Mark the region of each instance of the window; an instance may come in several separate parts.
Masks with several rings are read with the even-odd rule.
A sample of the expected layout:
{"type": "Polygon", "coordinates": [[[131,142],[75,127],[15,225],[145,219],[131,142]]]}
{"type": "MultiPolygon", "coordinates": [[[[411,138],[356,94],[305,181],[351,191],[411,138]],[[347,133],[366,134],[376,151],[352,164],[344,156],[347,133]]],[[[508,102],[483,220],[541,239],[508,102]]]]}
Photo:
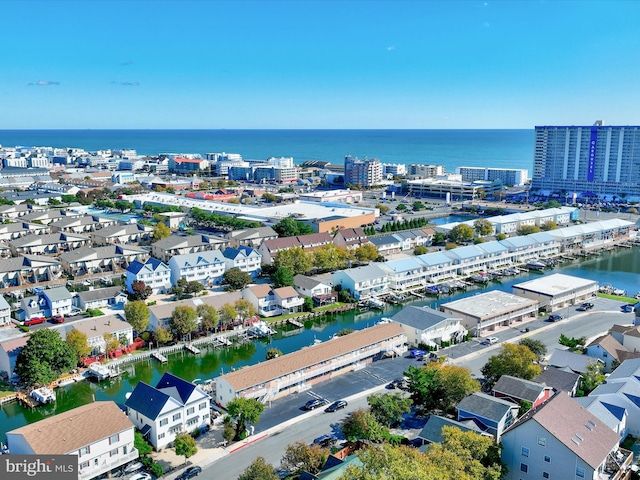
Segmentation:
{"type": "Polygon", "coordinates": [[[523,446],[522,448],[521,446],[521,452],[522,456],[527,457],[529,457],[529,448],[523,446]]]}
{"type": "Polygon", "coordinates": [[[543,476],[544,479],[549,479],[550,477],[549,473],[547,472],[543,472],[542,476],[543,476]]]}
{"type": "Polygon", "coordinates": [[[537,436],[537,443],[539,446],[546,447],[546,437],[537,436]]]}
{"type": "Polygon", "coordinates": [[[119,434],[116,434],[109,437],[109,443],[110,445],[115,443],[119,442],[119,434]]]}
{"type": "Polygon", "coordinates": [[[174,414],[172,418],[173,420],[174,421],[179,420],[181,417],[181,413],[178,413],[174,414]]]}
{"type": "Polygon", "coordinates": [[[159,439],[159,440],[164,438],[165,437],[165,433],[160,433],[162,434],[159,434],[157,438],[159,439]]]}
{"type": "Polygon", "coordinates": [[[116,456],[118,453],[118,449],[115,449],[110,451],[110,457],[116,456]]]}
{"type": "Polygon", "coordinates": [[[584,469],[580,467],[576,467],[576,476],[582,478],[586,477],[585,476],[585,471],[584,469]]]}
{"type": "Polygon", "coordinates": [[[88,468],[89,466],[89,461],[87,461],[80,464],[80,469],[88,468]]]}
{"type": "Polygon", "coordinates": [[[81,448],[79,452],[79,456],[88,455],[90,453],[90,449],[88,446],[86,447],[81,448]]]}
{"type": "Polygon", "coordinates": [[[550,463],[551,462],[550,457],[551,456],[545,455],[544,457],[544,461],[547,463],[550,463]]]}
{"type": "Polygon", "coordinates": [[[195,409],[195,407],[191,407],[187,409],[187,415],[190,415],[194,413],[195,409]]]}
{"type": "Polygon", "coordinates": [[[526,473],[528,472],[528,465],[523,463],[521,463],[520,466],[520,471],[526,473]]]}
{"type": "Polygon", "coordinates": [[[201,410],[206,409],[207,405],[206,402],[204,402],[199,405],[199,410],[201,410]]]}
{"type": "Polygon", "coordinates": [[[168,420],[169,419],[165,418],[161,420],[159,424],[160,426],[164,426],[168,424],[168,420]]]}

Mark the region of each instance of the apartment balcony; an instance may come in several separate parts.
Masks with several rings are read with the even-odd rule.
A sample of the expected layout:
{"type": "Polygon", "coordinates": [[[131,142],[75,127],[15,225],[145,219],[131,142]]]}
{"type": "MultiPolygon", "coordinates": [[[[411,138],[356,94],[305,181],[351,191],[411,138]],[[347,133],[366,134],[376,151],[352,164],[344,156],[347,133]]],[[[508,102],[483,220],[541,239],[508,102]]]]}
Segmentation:
{"type": "Polygon", "coordinates": [[[598,480],[621,480],[629,478],[631,471],[631,466],[633,462],[633,452],[622,448],[620,448],[615,452],[611,452],[608,456],[604,463],[604,470],[598,474],[598,480]]]}
{"type": "Polygon", "coordinates": [[[78,480],[87,480],[101,475],[121,466],[125,465],[129,462],[139,458],[139,453],[137,449],[133,448],[127,455],[118,455],[109,461],[100,462],[98,466],[94,466],[93,463],[88,467],[83,469],[78,472],[78,480]]]}

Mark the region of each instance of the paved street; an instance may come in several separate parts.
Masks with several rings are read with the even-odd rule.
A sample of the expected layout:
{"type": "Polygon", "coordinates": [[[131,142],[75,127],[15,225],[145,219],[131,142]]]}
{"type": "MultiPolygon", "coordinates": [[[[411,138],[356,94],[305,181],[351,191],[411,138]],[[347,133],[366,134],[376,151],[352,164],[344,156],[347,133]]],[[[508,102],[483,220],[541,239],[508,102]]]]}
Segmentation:
{"type": "MultiPolygon", "coordinates": [[[[193,461],[205,468],[201,476],[205,480],[217,478],[234,479],[258,456],[262,456],[277,468],[285,447],[297,440],[309,443],[322,434],[334,433],[340,438],[339,423],[349,412],[366,405],[366,396],[375,391],[385,391],[385,385],[395,378],[399,378],[410,365],[421,365],[418,361],[407,358],[397,358],[378,361],[361,370],[343,375],[333,380],[319,384],[312,390],[284,398],[267,405],[260,421],[255,427],[255,434],[245,442],[211,450],[209,456],[204,452],[193,461]],[[308,413],[301,407],[313,397],[323,398],[330,402],[340,399],[349,399],[348,408],[332,414],[324,413],[324,407],[308,413]]],[[[576,306],[564,309],[557,312],[565,316],[564,320],[554,323],[547,322],[547,316],[497,332],[493,335],[504,341],[516,342],[525,337],[530,337],[544,342],[551,354],[554,348],[559,348],[558,340],[561,333],[571,337],[585,337],[592,339],[603,333],[614,324],[631,324],[632,314],[619,312],[622,302],[601,298],[594,298],[595,309],[585,312],[578,312],[576,306]],[[524,331],[525,326],[529,328],[529,332],[524,331]]],[[[490,356],[499,350],[500,344],[489,346],[475,340],[444,350],[448,357],[456,364],[468,367],[475,376],[480,376],[480,370],[490,356]]],[[[175,478],[175,473],[168,478],[175,478]]]]}

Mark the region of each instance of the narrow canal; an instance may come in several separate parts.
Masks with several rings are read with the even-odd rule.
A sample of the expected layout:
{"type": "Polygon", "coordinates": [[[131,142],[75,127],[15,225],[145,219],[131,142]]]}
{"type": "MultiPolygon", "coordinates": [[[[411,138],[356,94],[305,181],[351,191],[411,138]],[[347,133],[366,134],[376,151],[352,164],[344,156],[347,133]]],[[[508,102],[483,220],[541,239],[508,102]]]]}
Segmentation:
{"type": "MultiPolygon", "coordinates": [[[[98,383],[87,381],[79,382],[57,390],[57,401],[53,404],[31,410],[22,407],[15,402],[4,405],[0,410],[0,440],[4,442],[6,432],[50,415],[63,412],[95,400],[112,400],[123,405],[126,393],[131,392],[139,381],[154,385],[166,371],[191,381],[197,378],[205,380],[244,366],[264,361],[268,348],[276,347],[284,353],[289,353],[311,345],[317,340],[325,341],[343,328],[362,329],[373,325],[383,316],[390,317],[400,310],[402,306],[387,306],[384,311],[376,310],[358,313],[351,312],[306,322],[304,329],[298,332],[279,332],[270,339],[263,339],[224,349],[202,349],[202,353],[197,356],[184,352],[168,355],[169,362],[163,365],[153,360],[143,360],[123,366],[124,373],[118,378],[98,383]]],[[[640,271],[640,248],[626,249],[621,248],[616,251],[604,252],[598,257],[564,264],[546,271],[545,275],[556,272],[597,280],[601,285],[608,284],[626,290],[631,297],[640,289],[637,276],[640,271]]],[[[484,288],[472,288],[463,293],[435,298],[416,299],[409,304],[436,307],[440,304],[491,289],[499,289],[510,293],[512,284],[523,282],[528,278],[543,273],[531,273],[506,278],[501,282],[491,282],[484,288]]]]}

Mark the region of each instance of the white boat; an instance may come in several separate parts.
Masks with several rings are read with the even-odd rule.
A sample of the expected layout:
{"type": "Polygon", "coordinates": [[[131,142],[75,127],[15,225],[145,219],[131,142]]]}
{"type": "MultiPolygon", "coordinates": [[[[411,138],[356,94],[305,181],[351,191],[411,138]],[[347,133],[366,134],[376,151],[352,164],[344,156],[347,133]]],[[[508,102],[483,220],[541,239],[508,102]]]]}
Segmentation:
{"type": "Polygon", "coordinates": [[[117,375],[113,370],[106,366],[99,363],[94,363],[89,366],[88,371],[89,375],[94,377],[101,381],[113,377],[117,375]]]}
{"type": "Polygon", "coordinates": [[[267,322],[261,320],[255,322],[248,330],[248,334],[258,337],[263,337],[275,334],[276,332],[269,326],[267,322]]]}
{"type": "Polygon", "coordinates": [[[613,293],[613,295],[621,296],[625,296],[626,294],[626,290],[617,288],[614,288],[613,293]]]}
{"type": "Polygon", "coordinates": [[[526,264],[526,268],[533,270],[540,270],[545,269],[547,265],[544,263],[536,261],[531,261],[526,264]]]}
{"type": "Polygon", "coordinates": [[[371,298],[368,300],[368,304],[370,307],[377,308],[381,309],[384,308],[385,304],[383,301],[376,298],[371,298]]]}
{"type": "Polygon", "coordinates": [[[41,387],[30,392],[30,397],[34,399],[43,404],[51,403],[56,401],[56,396],[55,392],[47,387],[41,387]]]}
{"type": "Polygon", "coordinates": [[[145,466],[140,462],[133,462],[126,466],[123,470],[125,474],[128,474],[133,473],[143,468],[145,466]]]}

